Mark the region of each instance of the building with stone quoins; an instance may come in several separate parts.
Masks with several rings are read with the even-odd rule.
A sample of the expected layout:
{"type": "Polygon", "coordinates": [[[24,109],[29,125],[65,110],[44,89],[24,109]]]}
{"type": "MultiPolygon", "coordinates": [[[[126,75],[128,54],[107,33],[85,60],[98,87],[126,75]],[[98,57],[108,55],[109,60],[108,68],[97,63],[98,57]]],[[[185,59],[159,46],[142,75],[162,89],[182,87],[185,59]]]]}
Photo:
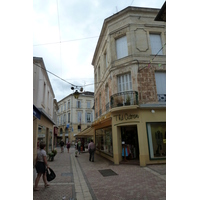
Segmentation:
{"type": "Polygon", "coordinates": [[[93,110],[94,102],[94,94],[95,93],[86,91],[81,93],[80,94],[77,100],[72,93],[58,102],[59,109],[57,113],[57,123],[58,127],[57,144],[57,146],[62,138],[66,145],[67,140],[71,143],[75,143],[76,135],[91,125],[94,119],[94,108],[93,110]]]}
{"type": "Polygon", "coordinates": [[[94,94],[95,102],[95,117],[92,126],[96,147],[96,152],[117,164],[127,162],[137,163],[144,167],[146,164],[161,163],[166,163],[166,50],[165,46],[166,40],[166,26],[165,22],[154,20],[160,9],[135,7],[128,7],[123,10],[109,17],[104,20],[99,39],[94,54],[92,62],[94,68],[95,90],[94,94]]]}

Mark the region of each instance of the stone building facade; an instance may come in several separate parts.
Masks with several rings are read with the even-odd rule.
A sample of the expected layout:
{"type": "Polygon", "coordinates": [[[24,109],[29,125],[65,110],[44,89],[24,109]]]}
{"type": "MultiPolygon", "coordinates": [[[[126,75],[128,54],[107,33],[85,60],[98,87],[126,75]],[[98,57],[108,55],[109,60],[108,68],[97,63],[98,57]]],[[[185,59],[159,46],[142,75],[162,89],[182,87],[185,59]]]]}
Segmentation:
{"type": "Polygon", "coordinates": [[[94,102],[94,93],[92,92],[87,91],[80,93],[80,94],[77,100],[72,93],[58,102],[59,109],[57,113],[57,123],[58,127],[57,144],[57,146],[62,138],[65,143],[68,141],[73,144],[75,142],[76,136],[79,133],[91,125],[94,119],[94,108],[93,110],[94,102]]]}
{"type": "Polygon", "coordinates": [[[160,9],[133,7],[128,7],[123,10],[105,19],[102,28],[100,36],[93,56],[92,65],[94,66],[95,92],[94,96],[95,100],[95,120],[92,125],[94,132],[94,136],[97,147],[97,153],[98,153],[118,164],[127,158],[132,162],[132,160],[137,160],[141,166],[152,163],[166,163],[166,50],[165,46],[166,42],[166,23],[154,20],[160,9]],[[128,156],[123,156],[126,150],[129,151],[128,156]]]}

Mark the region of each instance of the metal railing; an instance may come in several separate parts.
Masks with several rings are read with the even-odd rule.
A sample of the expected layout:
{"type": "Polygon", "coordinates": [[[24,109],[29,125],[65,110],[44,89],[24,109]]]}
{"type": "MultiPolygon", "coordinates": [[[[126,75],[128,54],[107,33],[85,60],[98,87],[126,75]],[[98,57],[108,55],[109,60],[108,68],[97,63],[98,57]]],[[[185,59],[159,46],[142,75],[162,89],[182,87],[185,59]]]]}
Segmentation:
{"type": "Polygon", "coordinates": [[[106,111],[108,111],[110,106],[108,105],[110,104],[109,101],[106,105],[106,111]]]}
{"type": "Polygon", "coordinates": [[[138,92],[136,91],[125,91],[127,92],[122,92],[115,94],[111,96],[111,108],[122,106],[134,105],[138,105],[139,104],[138,101],[138,92]]]}

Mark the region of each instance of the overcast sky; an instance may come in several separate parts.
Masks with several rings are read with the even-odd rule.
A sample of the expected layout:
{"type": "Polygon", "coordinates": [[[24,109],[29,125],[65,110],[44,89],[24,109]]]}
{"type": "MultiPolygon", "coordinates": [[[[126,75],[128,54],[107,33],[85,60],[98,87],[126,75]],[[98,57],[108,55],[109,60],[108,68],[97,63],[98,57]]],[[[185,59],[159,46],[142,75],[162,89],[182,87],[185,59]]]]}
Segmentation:
{"type": "MultiPolygon", "coordinates": [[[[84,90],[94,92],[94,74],[93,67],[91,64],[93,56],[104,19],[129,6],[161,8],[165,0],[86,0],[42,0],[33,0],[33,57],[42,57],[44,61],[46,69],[74,85],[83,86],[84,90]]],[[[59,101],[73,92],[71,89],[71,85],[48,73],[54,92],[55,98],[59,101]]]]}

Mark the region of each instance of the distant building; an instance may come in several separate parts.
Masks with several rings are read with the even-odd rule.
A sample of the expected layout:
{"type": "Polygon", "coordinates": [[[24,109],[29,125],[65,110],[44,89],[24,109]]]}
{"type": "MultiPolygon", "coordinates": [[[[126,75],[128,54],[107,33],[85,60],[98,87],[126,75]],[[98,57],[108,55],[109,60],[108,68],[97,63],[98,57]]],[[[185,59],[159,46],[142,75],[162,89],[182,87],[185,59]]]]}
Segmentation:
{"type": "Polygon", "coordinates": [[[97,150],[96,152],[117,164],[129,160],[129,162],[137,162],[142,166],[146,166],[146,164],[161,163],[166,163],[166,51],[165,47],[166,39],[166,23],[154,20],[160,9],[135,7],[128,7],[123,10],[105,19],[102,28],[98,42],[93,57],[92,64],[94,67],[95,89],[94,95],[95,103],[95,119],[92,125],[97,150]],[[124,153],[124,146],[127,151],[127,157],[124,153]]]}
{"type": "Polygon", "coordinates": [[[54,93],[47,73],[43,59],[44,58],[37,57],[33,57],[33,105],[35,113],[35,115],[33,115],[33,159],[35,159],[37,154],[38,145],[41,140],[45,141],[46,145],[46,151],[48,152],[52,150],[53,134],[53,130],[56,123],[55,122],[55,102],[56,102],[54,93]],[[39,114],[39,118],[38,116],[37,114],[39,114]]]}
{"type": "Polygon", "coordinates": [[[91,125],[94,119],[94,112],[93,108],[94,104],[94,93],[92,92],[86,91],[81,93],[80,94],[78,98],[79,99],[75,99],[73,93],[67,96],[58,102],[59,109],[57,113],[57,121],[58,129],[57,142],[59,145],[59,143],[62,138],[65,142],[69,141],[70,143],[74,143],[76,138],[76,135],[91,125]]]}

